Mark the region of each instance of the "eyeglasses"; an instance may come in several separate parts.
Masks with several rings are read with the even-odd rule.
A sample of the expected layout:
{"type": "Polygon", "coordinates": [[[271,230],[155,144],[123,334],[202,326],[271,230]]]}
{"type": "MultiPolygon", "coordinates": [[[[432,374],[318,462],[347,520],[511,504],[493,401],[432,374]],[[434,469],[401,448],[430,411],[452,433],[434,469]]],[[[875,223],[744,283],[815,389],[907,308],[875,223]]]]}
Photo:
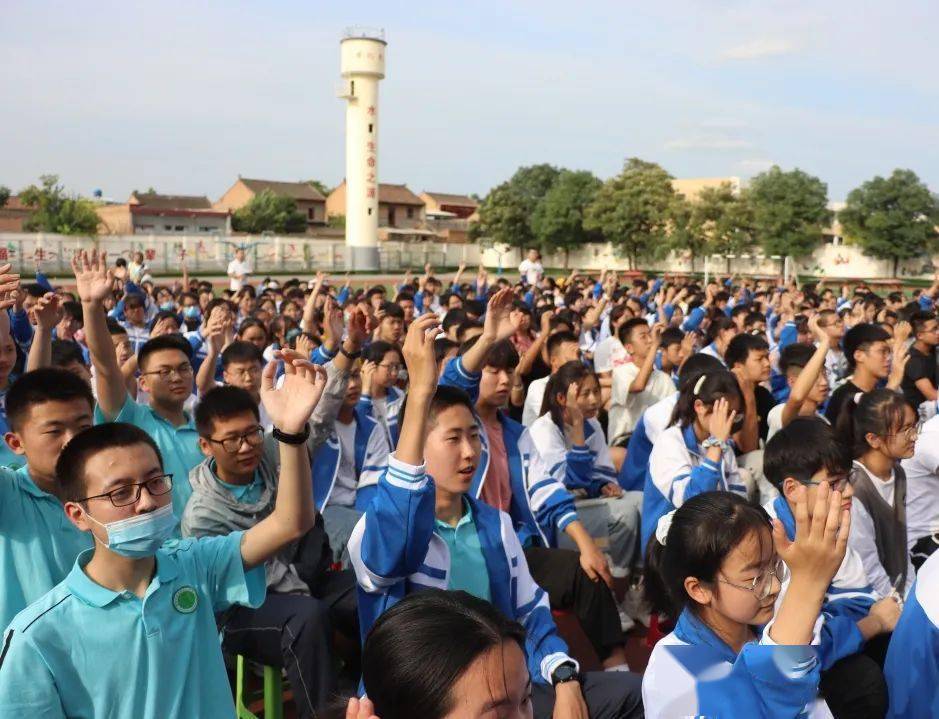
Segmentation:
{"type": "MultiPolygon", "coordinates": [[[[832,491],[843,491],[849,482],[847,475],[843,475],[827,479],[824,483],[827,483],[832,491]]],[[[800,481],[804,486],[820,486],[823,482],[811,480],[800,481]]]]}
{"type": "Polygon", "coordinates": [[[918,423],[916,424],[901,428],[897,433],[885,435],[889,437],[901,437],[908,440],[911,439],[915,439],[922,431],[922,424],[918,423]]]}
{"type": "Polygon", "coordinates": [[[402,368],[400,364],[388,364],[380,363],[378,366],[385,368],[390,374],[395,374],[399,373],[402,368]]]}
{"type": "Polygon", "coordinates": [[[192,376],[193,368],[191,364],[187,362],[174,368],[170,367],[164,367],[157,370],[146,372],[142,372],[141,375],[158,375],[161,380],[165,380],[170,379],[173,374],[175,374],[182,379],[184,379],[192,376]]]}
{"type": "Polygon", "coordinates": [[[135,504],[140,499],[142,488],[146,487],[151,496],[161,496],[171,491],[173,482],[171,474],[164,474],[137,483],[127,484],[105,493],[84,498],[81,502],[107,497],[116,508],[135,504]]]}
{"type": "Polygon", "coordinates": [[[718,581],[736,588],[752,592],[758,601],[763,602],[772,592],[773,583],[772,580],[774,576],[782,583],[786,575],[787,568],[783,560],[777,559],[771,568],[755,577],[752,581],[749,586],[735,583],[719,578],[718,581]]]}
{"type": "Polygon", "coordinates": [[[242,443],[247,443],[249,447],[253,448],[258,446],[263,442],[264,436],[264,431],[263,427],[259,426],[249,431],[236,437],[231,437],[219,440],[210,437],[206,437],[207,441],[221,445],[225,451],[231,454],[234,454],[241,450],[242,443]]]}

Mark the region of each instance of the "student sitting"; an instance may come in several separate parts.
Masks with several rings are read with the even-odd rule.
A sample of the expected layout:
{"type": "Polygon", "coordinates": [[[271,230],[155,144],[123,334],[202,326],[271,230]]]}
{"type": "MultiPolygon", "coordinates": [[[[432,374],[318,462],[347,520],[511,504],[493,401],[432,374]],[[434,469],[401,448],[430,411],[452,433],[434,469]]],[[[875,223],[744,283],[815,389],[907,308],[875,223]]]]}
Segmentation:
{"type": "Polygon", "coordinates": [[[630,356],[630,361],[621,365],[613,370],[608,436],[610,446],[624,446],[644,410],[674,392],[674,384],[668,375],[654,367],[661,340],[662,326],[651,328],[643,318],[634,318],[624,323],[619,330],[619,336],[630,356]]]}
{"type": "Polygon", "coordinates": [[[652,450],[643,496],[641,532],[642,552],[655,530],[659,518],[697,494],[717,490],[731,491],[746,496],[748,491],[740,479],[731,435],[743,425],[743,402],[737,378],[727,370],[700,375],[694,384],[685,387],[681,392],[673,413],[670,426],[659,437],[652,450]]]}
{"type": "Polygon", "coordinates": [[[580,351],[578,337],[569,331],[558,331],[548,337],[546,343],[550,371],[548,375],[532,381],[528,387],[524,403],[522,424],[529,428],[540,415],[545,391],[550,375],[554,373],[563,365],[571,361],[580,360],[580,351]]]}
{"type": "Polygon", "coordinates": [[[901,394],[887,389],[881,389],[849,398],[842,410],[836,430],[850,450],[854,463],[850,475],[855,498],[851,506],[853,528],[850,540],[851,546],[860,555],[868,578],[876,591],[883,597],[898,594],[901,598],[907,595],[915,577],[915,572],[909,556],[906,524],[907,478],[899,461],[913,456],[917,430],[917,415],[901,394]]]}
{"type": "Polygon", "coordinates": [[[738,333],[737,327],[731,318],[719,313],[719,315],[712,318],[708,327],[706,337],[706,346],[700,350],[702,353],[710,355],[724,362],[724,354],[730,342],[738,333]]]}
{"type": "Polygon", "coordinates": [[[707,492],[689,499],[670,516],[662,518],[649,549],[646,587],[652,604],[677,619],[674,631],[655,644],[643,680],[644,715],[650,719],[690,716],[763,718],[829,716],[823,700],[818,698],[820,664],[812,644],[825,590],[844,558],[851,515],[841,511],[842,496],[824,483],[819,489],[814,511],[809,515],[805,488],[795,495],[798,524],[794,541],[788,539],[778,519],[772,523],[763,509],[730,492],[707,492]],[[792,578],[777,610],[773,606],[782,589],[781,578],[787,567],[792,578]]]}
{"type": "Polygon", "coordinates": [[[222,336],[221,332],[210,324],[207,355],[198,372],[196,383],[199,395],[203,396],[216,387],[224,385],[238,387],[248,392],[259,408],[261,425],[268,433],[272,428],[272,422],[260,401],[261,376],[264,364],[262,353],[254,344],[245,341],[237,340],[229,344],[221,353],[223,383],[216,382],[214,369],[222,336]]]}
{"type": "Polygon", "coordinates": [[[385,432],[388,444],[392,448],[396,446],[399,431],[398,424],[398,417],[404,398],[404,393],[395,386],[402,368],[402,356],[398,347],[383,341],[374,341],[366,348],[363,355],[366,364],[363,368],[363,390],[359,402],[361,410],[378,422],[385,432]]]}
{"type": "Polygon", "coordinates": [[[808,343],[794,343],[786,346],[780,354],[779,365],[780,371],[785,377],[790,391],[786,402],[778,404],[769,412],[767,441],[796,417],[819,417],[828,423],[828,419],[818,410],[828,400],[829,388],[828,374],[823,370],[828,350],[828,337],[814,318],[808,322],[815,332],[819,342],[814,346],[808,343]]]}
{"type": "Polygon", "coordinates": [[[933,554],[922,566],[891,639],[884,668],[889,696],[888,719],[933,719],[939,715],[939,693],[934,689],[939,683],[939,554],[933,554]]]}
{"type": "Polygon", "coordinates": [[[275,507],[270,515],[246,531],[194,540],[169,540],[177,526],[171,505],[173,477],[167,474],[156,443],[139,428],[117,422],[85,430],[68,443],[56,463],[56,473],[68,518],[77,528],[94,535],[95,548],[82,553],[64,581],[17,615],[4,636],[4,654],[0,671],[0,707],[6,716],[160,718],[170,716],[217,717],[234,716],[234,703],[219,644],[216,615],[239,603],[259,607],[265,598],[264,563],[291,542],[299,539],[313,527],[315,514],[304,428],[326,384],[323,374],[306,362],[293,360],[283,389],[273,390],[274,365],[267,365],[262,393],[278,432],[281,470],[275,507]]]}
{"type": "MultiPolygon", "coordinates": [[[[821,616],[819,657],[822,671],[821,688],[834,717],[883,717],[888,705],[882,670],[877,660],[860,651],[870,639],[892,632],[899,616],[900,606],[892,596],[880,600],[869,583],[860,558],[849,545],[842,563],[826,591],[821,616]]],[[[847,478],[850,462],[844,447],[838,442],[831,427],[822,418],[796,418],[778,433],[765,449],[764,470],[769,481],[778,489],[780,496],[764,506],[770,517],[781,521],[789,540],[796,535],[795,497],[805,486],[808,510],[813,510],[819,485],[824,484],[842,493],[842,508],[852,505],[853,489],[847,478]]]]}
{"type": "Polygon", "coordinates": [[[364,635],[381,615],[410,593],[428,587],[466,591],[493,604],[505,615],[527,627],[526,658],[537,693],[545,694],[545,715],[560,716],[586,716],[589,706],[594,717],[630,717],[641,713],[632,675],[617,672],[588,674],[578,682],[578,665],[567,655],[567,647],[557,635],[545,593],[534,583],[510,517],[468,495],[480,458],[478,427],[468,395],[446,385],[438,388],[433,342],[437,327],[434,315],[424,315],[411,324],[403,347],[411,385],[404,413],[400,442],[378,486],[377,494],[350,538],[349,548],[359,585],[359,611],[364,635]]]}
{"type": "Polygon", "coordinates": [[[639,511],[642,500],[641,492],[624,492],[618,483],[603,432],[596,418],[600,403],[600,389],[596,376],[580,362],[569,362],[551,377],[546,390],[542,414],[529,430],[533,445],[548,467],[555,468],[569,491],[579,498],[576,504],[579,516],[589,534],[599,541],[609,555],[615,576],[628,576],[636,562],[638,545],[639,511]]]}
{"type": "Polygon", "coordinates": [[[90,538],[68,522],[59,499],[59,488],[55,472],[55,463],[65,444],[76,434],[92,425],[94,403],[89,386],[67,371],[45,368],[26,373],[11,388],[6,398],[6,411],[10,427],[4,439],[12,454],[27,461],[17,469],[0,468],[0,566],[3,572],[0,587],[0,625],[5,628],[16,614],[58,584],[67,574],[79,553],[91,546],[90,538]]]}
{"type": "Polygon", "coordinates": [[[913,457],[902,460],[901,465],[907,477],[907,491],[906,514],[908,545],[913,566],[917,571],[926,560],[939,546],[939,417],[934,417],[922,425],[920,434],[916,439],[913,457]]]}
{"type": "MultiPolygon", "coordinates": [[[[357,636],[352,573],[331,573],[326,571],[332,560],[320,521],[316,528],[265,562],[268,594],[260,608],[234,607],[225,616],[221,626],[223,650],[267,664],[284,668],[291,681],[295,706],[300,717],[311,717],[328,702],[337,682],[333,672],[332,629],[334,622],[353,643],[357,636]]],[[[257,404],[245,390],[235,387],[219,387],[209,391],[198,405],[196,416],[200,447],[207,459],[189,474],[193,492],[182,518],[181,529],[184,537],[216,536],[249,529],[274,512],[278,483],[277,442],[265,439],[257,404]]],[[[345,391],[344,371],[328,368],[329,378],[309,424],[308,451],[315,452],[332,430],[332,416],[345,391]]]]}

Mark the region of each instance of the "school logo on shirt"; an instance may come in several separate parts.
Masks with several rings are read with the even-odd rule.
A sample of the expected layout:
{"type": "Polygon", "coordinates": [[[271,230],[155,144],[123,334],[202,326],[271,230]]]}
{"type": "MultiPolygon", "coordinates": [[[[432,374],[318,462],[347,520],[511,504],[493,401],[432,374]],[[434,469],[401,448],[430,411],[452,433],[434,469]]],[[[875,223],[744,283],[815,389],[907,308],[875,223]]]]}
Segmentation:
{"type": "Polygon", "coordinates": [[[173,598],[173,606],[179,613],[188,614],[194,612],[198,605],[198,596],[194,588],[187,586],[183,586],[174,593],[173,598]]]}

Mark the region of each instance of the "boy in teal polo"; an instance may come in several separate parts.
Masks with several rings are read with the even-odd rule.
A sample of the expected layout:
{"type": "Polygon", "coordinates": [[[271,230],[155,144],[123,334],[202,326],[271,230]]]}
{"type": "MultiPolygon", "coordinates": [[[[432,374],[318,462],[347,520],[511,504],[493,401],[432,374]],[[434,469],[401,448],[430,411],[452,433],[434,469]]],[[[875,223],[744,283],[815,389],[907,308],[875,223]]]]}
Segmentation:
{"type": "Polygon", "coordinates": [[[193,390],[194,374],[189,343],[180,335],[165,335],[148,340],[137,353],[140,371],[139,386],[150,395],[150,405],[138,404],[127,392],[108,327],[103,301],[112,294],[113,277],[105,255],[92,252],[90,256],[82,250],[72,259],[72,266],[83,308],[85,337],[94,367],[98,405],[95,418],[98,422],[113,421],[133,424],[151,436],[160,450],[166,471],[173,474],[172,504],[176,518],[180,519],[191,492],[188,476],[190,470],[204,460],[198,445],[198,435],[191,416],[183,409],[193,390]]]}
{"type": "Polygon", "coordinates": [[[274,423],[280,458],[278,492],[273,512],[247,531],[195,540],[171,540],[176,524],[171,505],[172,480],[152,439],[139,428],[121,423],[99,425],[77,435],[64,449],[55,467],[68,518],[78,528],[94,536],[94,548],[80,554],[66,580],[14,617],[0,646],[0,717],[64,717],[157,719],[167,717],[231,718],[235,710],[218,640],[215,615],[238,603],[258,607],[265,595],[264,561],[313,527],[314,511],[309,458],[305,446],[308,420],[325,387],[325,372],[289,351],[284,351],[285,379],[281,388],[274,389],[275,362],[268,365],[263,374],[262,400],[274,423]]]}

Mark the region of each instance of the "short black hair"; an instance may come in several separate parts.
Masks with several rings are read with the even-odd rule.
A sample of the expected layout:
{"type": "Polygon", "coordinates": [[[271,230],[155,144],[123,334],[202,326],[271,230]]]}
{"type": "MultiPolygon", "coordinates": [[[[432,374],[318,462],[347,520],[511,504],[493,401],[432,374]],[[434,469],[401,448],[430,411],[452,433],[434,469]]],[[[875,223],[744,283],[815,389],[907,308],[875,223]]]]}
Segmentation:
{"type": "Polygon", "coordinates": [[[394,302],[384,301],[380,307],[380,311],[384,312],[386,318],[394,318],[404,321],[404,309],[394,302]]]}
{"type": "Polygon", "coordinates": [[[62,305],[63,312],[74,319],[83,324],[83,310],[80,302],[69,300],[71,301],[65,301],[62,305]]]}
{"type": "Polygon", "coordinates": [[[510,372],[513,372],[518,365],[520,360],[518,352],[510,340],[502,340],[491,347],[486,357],[485,366],[510,372]]]}
{"type": "MultiPolygon", "coordinates": [[[[438,415],[453,406],[464,406],[476,417],[475,411],[472,400],[464,390],[448,385],[438,385],[428,409],[428,426],[432,427],[435,423],[438,415]]],[[[400,412],[401,419],[403,420],[408,398],[406,393],[400,412]]]]}
{"type": "Polygon", "coordinates": [[[176,311],[166,310],[161,310],[154,316],[149,325],[149,329],[152,331],[155,326],[164,319],[174,320],[178,329],[181,325],[181,321],[179,315],[176,311]]]}
{"type": "Polygon", "coordinates": [[[465,311],[461,309],[452,309],[447,311],[441,325],[444,332],[449,332],[450,327],[457,326],[467,319],[469,319],[465,311]]]}
{"type": "Polygon", "coordinates": [[[462,339],[467,330],[476,329],[481,329],[484,327],[483,323],[477,320],[467,319],[460,323],[457,329],[457,338],[462,339]]]}
{"type": "Polygon", "coordinates": [[[107,317],[107,326],[109,334],[112,335],[127,334],[127,329],[122,325],[115,319],[111,317],[107,317]]]}
{"type": "Polygon", "coordinates": [[[124,309],[142,307],[143,308],[146,304],[146,299],[143,294],[134,292],[127,295],[124,299],[124,309]]]}
{"type": "Polygon", "coordinates": [[[788,345],[780,352],[779,361],[779,372],[785,376],[790,369],[795,369],[800,370],[806,366],[816,351],[816,347],[810,343],[793,343],[788,345]]]}
{"type": "Polygon", "coordinates": [[[37,299],[43,297],[48,290],[38,283],[29,283],[23,285],[23,289],[27,292],[28,295],[37,299]]]}
{"type": "Polygon", "coordinates": [[[377,364],[381,363],[388,352],[394,351],[401,357],[401,350],[393,344],[383,341],[374,341],[364,351],[363,356],[366,361],[371,361],[377,364]]]}
{"type": "Polygon", "coordinates": [[[929,321],[936,320],[937,318],[935,313],[921,311],[915,313],[910,316],[908,321],[911,323],[914,335],[924,331],[926,325],[929,321]]]}
{"type": "Polygon", "coordinates": [[[686,334],[678,327],[668,327],[661,333],[661,346],[663,349],[675,344],[681,344],[686,334]]]}
{"type": "Polygon", "coordinates": [[[459,349],[459,344],[440,334],[435,340],[434,344],[435,360],[438,365],[451,350],[459,349]]]}
{"type": "Polygon", "coordinates": [[[843,339],[844,352],[849,368],[854,369],[856,362],[854,356],[856,351],[866,351],[873,344],[879,341],[889,342],[891,338],[887,331],[877,325],[869,323],[861,323],[853,327],[846,332],[843,339]]]}
{"type": "MultiPolygon", "coordinates": [[[[66,444],[57,461],[55,470],[62,500],[67,501],[80,502],[86,495],[86,485],[84,471],[88,460],[101,451],[113,448],[131,447],[137,445],[148,445],[157,456],[161,468],[164,468],[163,458],[159,448],[149,434],[134,425],[123,423],[104,423],[89,428],[79,433],[66,444]]],[[[174,481],[184,482],[184,478],[173,477],[174,481]]]]}
{"type": "Polygon", "coordinates": [[[85,400],[93,412],[95,401],[89,386],[75,374],[59,368],[41,368],[24,374],[10,386],[5,403],[7,420],[11,429],[16,432],[21,429],[32,407],[38,405],[54,401],[68,402],[77,399],[85,400]]]}
{"type": "Polygon", "coordinates": [[[221,364],[224,371],[231,362],[257,362],[263,365],[263,357],[261,352],[256,345],[246,341],[240,340],[235,340],[221,353],[221,364]]]}
{"type": "Polygon", "coordinates": [[[144,369],[147,360],[153,353],[165,350],[177,350],[181,352],[191,361],[192,355],[192,348],[189,343],[181,335],[175,334],[168,334],[159,336],[148,340],[140,349],[138,355],[138,365],[144,369]]]}
{"type": "Polygon", "coordinates": [[[624,322],[620,327],[618,331],[618,338],[623,345],[624,345],[630,342],[630,336],[633,330],[642,327],[649,327],[648,323],[644,317],[634,317],[624,322]]]}
{"type": "Polygon", "coordinates": [[[744,333],[738,334],[729,342],[726,350],[724,359],[728,367],[732,368],[737,364],[742,364],[746,362],[749,356],[750,352],[759,351],[768,351],[769,347],[768,343],[762,336],[744,333]]]}
{"type": "Polygon", "coordinates": [[[559,349],[562,344],[569,343],[573,343],[579,345],[579,339],[573,332],[565,331],[560,331],[549,336],[547,343],[547,351],[549,358],[559,349]]]}
{"type": "Polygon", "coordinates": [[[833,474],[846,473],[850,470],[851,462],[846,446],[839,442],[834,430],[827,422],[818,417],[797,417],[775,434],[766,445],[763,461],[763,472],[772,485],[780,491],[786,478],[791,477],[801,482],[809,481],[813,475],[822,469],[826,469],[833,474]]]}
{"type": "Polygon", "coordinates": [[[386,295],[387,293],[385,287],[380,285],[376,285],[369,289],[366,293],[366,298],[370,299],[373,296],[377,294],[386,295]]]}
{"type": "Polygon", "coordinates": [[[203,437],[209,437],[214,429],[214,423],[216,419],[223,419],[250,412],[260,423],[260,415],[258,406],[247,391],[239,387],[225,385],[213,388],[203,396],[195,411],[195,422],[198,433],[203,437]]]}
{"type": "Polygon", "coordinates": [[[51,366],[56,367],[64,367],[76,362],[84,366],[87,366],[81,345],[72,340],[66,340],[54,339],[51,344],[51,366]]]}

